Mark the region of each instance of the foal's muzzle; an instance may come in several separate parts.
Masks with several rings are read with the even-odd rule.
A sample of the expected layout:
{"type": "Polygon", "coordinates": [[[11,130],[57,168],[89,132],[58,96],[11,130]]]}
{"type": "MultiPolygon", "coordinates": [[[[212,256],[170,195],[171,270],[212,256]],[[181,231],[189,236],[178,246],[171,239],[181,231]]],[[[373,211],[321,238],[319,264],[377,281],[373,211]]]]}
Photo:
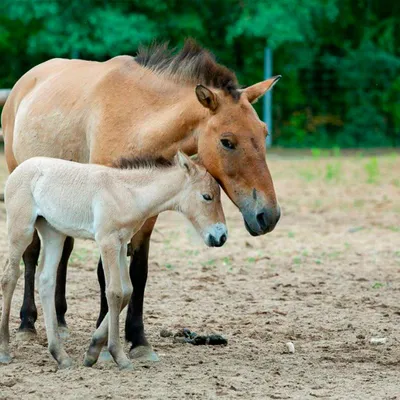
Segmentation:
{"type": "Polygon", "coordinates": [[[223,246],[227,239],[228,234],[227,231],[225,224],[221,223],[217,223],[208,228],[205,235],[205,241],[208,246],[213,247],[219,247],[223,246]]]}

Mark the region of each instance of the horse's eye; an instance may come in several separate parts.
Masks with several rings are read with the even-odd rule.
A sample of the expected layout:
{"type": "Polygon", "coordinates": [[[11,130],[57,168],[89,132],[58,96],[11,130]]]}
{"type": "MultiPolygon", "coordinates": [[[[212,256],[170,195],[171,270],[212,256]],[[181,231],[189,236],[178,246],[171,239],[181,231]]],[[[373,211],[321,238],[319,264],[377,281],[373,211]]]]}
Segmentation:
{"type": "Polygon", "coordinates": [[[208,194],[204,194],[202,195],[204,200],[209,201],[213,200],[212,199],[212,196],[208,194]]]}
{"type": "Polygon", "coordinates": [[[221,139],[220,141],[223,147],[230,150],[236,149],[234,148],[236,147],[234,143],[233,143],[228,139],[221,139]]]}

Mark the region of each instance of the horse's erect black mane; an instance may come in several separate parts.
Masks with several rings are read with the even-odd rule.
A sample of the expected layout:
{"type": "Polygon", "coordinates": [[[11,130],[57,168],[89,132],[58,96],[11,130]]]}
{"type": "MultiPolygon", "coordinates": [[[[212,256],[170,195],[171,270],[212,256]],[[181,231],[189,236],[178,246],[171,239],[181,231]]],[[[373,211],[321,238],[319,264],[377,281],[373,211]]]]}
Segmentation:
{"type": "Polygon", "coordinates": [[[233,72],[226,67],[216,62],[214,56],[210,52],[199,45],[192,39],[186,39],[183,48],[175,54],[174,49],[169,49],[167,44],[154,45],[148,48],[142,47],[135,58],[137,63],[158,73],[168,75],[172,78],[178,80],[183,80],[195,84],[201,84],[223,90],[235,99],[240,97],[239,87],[236,76],[233,72]]]}
{"type": "Polygon", "coordinates": [[[167,168],[173,166],[174,164],[173,162],[168,160],[163,157],[152,158],[150,157],[122,157],[112,165],[116,168],[123,169],[144,169],[163,168],[167,168]]]}

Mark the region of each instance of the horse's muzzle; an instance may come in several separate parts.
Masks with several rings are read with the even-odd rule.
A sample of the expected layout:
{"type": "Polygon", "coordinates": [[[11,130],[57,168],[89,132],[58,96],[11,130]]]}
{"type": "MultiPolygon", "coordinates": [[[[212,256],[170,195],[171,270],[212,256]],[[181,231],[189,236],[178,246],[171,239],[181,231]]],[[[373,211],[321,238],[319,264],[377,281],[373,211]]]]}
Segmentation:
{"type": "Polygon", "coordinates": [[[243,213],[243,217],[247,231],[253,236],[259,236],[270,232],[274,229],[278,222],[280,218],[281,214],[279,205],[274,209],[270,209],[264,208],[256,212],[243,213]]]}

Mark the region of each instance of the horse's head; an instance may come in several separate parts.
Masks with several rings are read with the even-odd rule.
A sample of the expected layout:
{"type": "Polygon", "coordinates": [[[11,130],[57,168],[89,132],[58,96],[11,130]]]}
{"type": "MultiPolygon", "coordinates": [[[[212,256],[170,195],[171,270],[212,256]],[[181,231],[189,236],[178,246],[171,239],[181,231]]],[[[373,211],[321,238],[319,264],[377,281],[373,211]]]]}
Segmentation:
{"type": "Polygon", "coordinates": [[[265,141],[267,133],[267,127],[259,118],[251,104],[268,91],[281,77],[277,76],[239,91],[233,95],[220,90],[211,90],[201,84],[196,87],[196,95],[201,104],[209,110],[209,114],[200,128],[201,132],[198,143],[198,154],[207,170],[216,178],[232,201],[237,205],[243,216],[247,230],[254,236],[262,235],[274,229],[280,217],[280,209],[276,197],[273,182],[266,161],[266,150],[265,141]]]}

